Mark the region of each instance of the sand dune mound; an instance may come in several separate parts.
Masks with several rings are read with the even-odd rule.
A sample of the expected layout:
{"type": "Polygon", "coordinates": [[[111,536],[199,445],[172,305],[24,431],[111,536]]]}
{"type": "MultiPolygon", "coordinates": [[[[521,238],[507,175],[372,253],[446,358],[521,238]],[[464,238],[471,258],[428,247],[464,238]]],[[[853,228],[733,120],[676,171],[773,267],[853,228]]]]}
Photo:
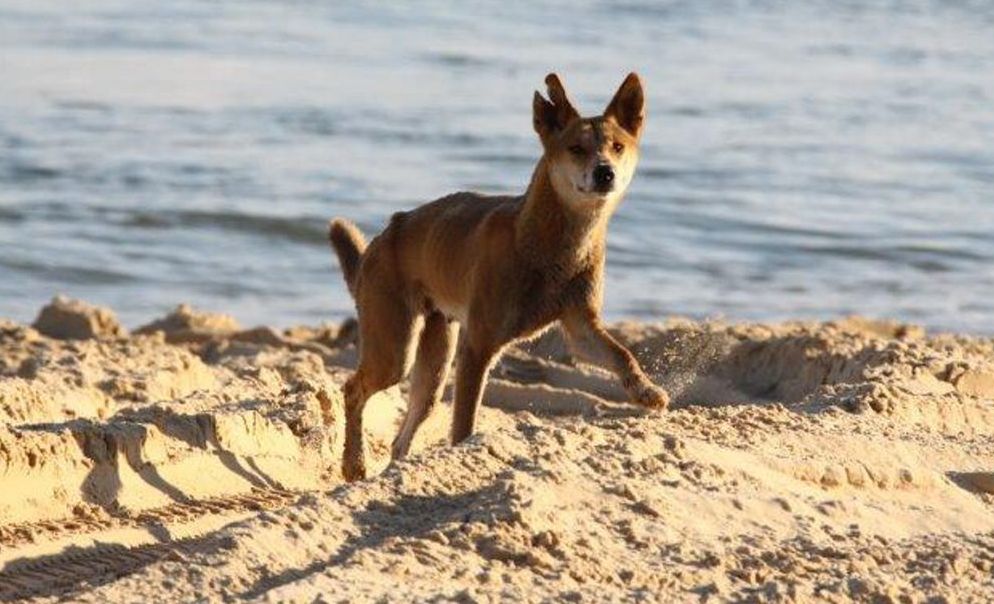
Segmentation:
{"type": "Polygon", "coordinates": [[[113,312],[107,309],[90,305],[82,301],[57,295],[49,304],[43,307],[32,326],[41,333],[54,338],[69,339],[113,338],[126,336],[127,332],[120,324],[113,312]]]}
{"type": "MultiPolygon", "coordinates": [[[[344,486],[338,470],[342,437],[341,390],[356,358],[353,328],[241,329],[231,318],[183,307],[137,331],[93,329],[74,338],[8,322],[0,322],[0,597],[106,601],[223,599],[336,600],[515,599],[561,601],[644,599],[687,600],[812,599],[879,601],[925,596],[981,599],[993,589],[994,540],[994,340],[925,334],[912,326],[854,318],[824,324],[732,325],[711,323],[619,324],[613,330],[676,397],[673,411],[658,414],[630,406],[610,374],[575,361],[556,330],[511,352],[493,372],[477,435],[458,448],[444,445],[449,410],[446,404],[425,424],[410,459],[388,466],[389,444],[403,408],[405,384],[380,394],[368,405],[369,459],[378,477],[344,486]]],[[[108,310],[61,301],[84,314],[114,317],[108,310]]]]}
{"type": "Polygon", "coordinates": [[[880,413],[936,430],[989,432],[994,426],[989,400],[994,399],[994,342],[981,340],[957,340],[951,337],[925,338],[920,329],[858,319],[823,324],[789,324],[774,326],[752,326],[690,325],[667,327],[619,326],[618,333],[648,366],[657,368],[657,378],[674,386],[684,404],[727,403],[714,388],[723,386],[750,402],[769,400],[800,407],[840,406],[848,411],[880,413]]]}

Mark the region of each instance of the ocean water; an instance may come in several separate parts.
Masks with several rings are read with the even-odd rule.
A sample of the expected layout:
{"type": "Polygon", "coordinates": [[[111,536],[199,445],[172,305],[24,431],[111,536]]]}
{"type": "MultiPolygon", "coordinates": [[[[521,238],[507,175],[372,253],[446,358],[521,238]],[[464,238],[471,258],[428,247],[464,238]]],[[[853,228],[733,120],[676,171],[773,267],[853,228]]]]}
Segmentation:
{"type": "Polygon", "coordinates": [[[530,117],[531,97],[548,71],[559,71],[583,114],[600,112],[628,70],[639,70],[646,84],[649,108],[638,174],[610,229],[605,312],[609,318],[718,317],[734,320],[835,317],[853,313],[910,320],[935,329],[994,334],[994,4],[984,1],[612,2],[364,4],[299,1],[27,2],[0,1],[0,315],[26,322],[57,291],[113,307],[132,327],[183,302],[232,313],[245,324],[285,325],[343,318],[353,308],[324,237],[327,218],[350,216],[369,234],[381,229],[389,215],[458,189],[521,193],[540,151],[530,117]]]}

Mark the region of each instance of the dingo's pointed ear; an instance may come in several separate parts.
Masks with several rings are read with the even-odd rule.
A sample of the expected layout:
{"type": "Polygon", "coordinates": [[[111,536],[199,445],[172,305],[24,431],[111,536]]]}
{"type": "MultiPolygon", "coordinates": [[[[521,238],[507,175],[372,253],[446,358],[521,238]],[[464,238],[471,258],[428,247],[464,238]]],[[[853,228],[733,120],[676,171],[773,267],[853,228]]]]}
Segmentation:
{"type": "Polygon", "coordinates": [[[605,110],[604,116],[612,118],[624,129],[633,136],[638,138],[641,132],[644,119],[645,109],[644,93],[640,78],[636,73],[632,72],[626,78],[605,110]]]}
{"type": "Polygon", "coordinates": [[[548,90],[549,101],[542,97],[540,93],[536,91],[533,101],[533,122],[536,131],[544,142],[554,133],[561,130],[574,120],[579,118],[579,114],[568,98],[564,87],[556,74],[550,73],[545,80],[548,90]]]}

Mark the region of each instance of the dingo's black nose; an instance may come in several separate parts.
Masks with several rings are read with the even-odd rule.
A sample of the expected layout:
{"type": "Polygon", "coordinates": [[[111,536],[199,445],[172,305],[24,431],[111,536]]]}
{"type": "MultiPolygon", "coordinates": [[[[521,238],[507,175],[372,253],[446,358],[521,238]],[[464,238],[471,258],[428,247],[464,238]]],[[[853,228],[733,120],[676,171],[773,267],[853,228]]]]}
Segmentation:
{"type": "Polygon", "coordinates": [[[602,192],[610,191],[613,185],[613,181],[615,176],[614,172],[611,166],[606,164],[601,164],[594,167],[593,176],[594,184],[597,191],[602,192]]]}

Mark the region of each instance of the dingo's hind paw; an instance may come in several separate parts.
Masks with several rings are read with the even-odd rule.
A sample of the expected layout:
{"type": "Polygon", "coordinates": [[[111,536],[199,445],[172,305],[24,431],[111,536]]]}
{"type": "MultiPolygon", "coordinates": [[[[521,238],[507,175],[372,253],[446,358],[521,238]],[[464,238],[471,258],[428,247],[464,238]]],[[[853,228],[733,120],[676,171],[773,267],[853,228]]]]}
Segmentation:
{"type": "Polygon", "coordinates": [[[366,478],[366,471],[363,459],[354,459],[344,458],[342,465],[342,472],[344,479],[348,482],[353,482],[358,480],[362,480],[366,478]]]}

